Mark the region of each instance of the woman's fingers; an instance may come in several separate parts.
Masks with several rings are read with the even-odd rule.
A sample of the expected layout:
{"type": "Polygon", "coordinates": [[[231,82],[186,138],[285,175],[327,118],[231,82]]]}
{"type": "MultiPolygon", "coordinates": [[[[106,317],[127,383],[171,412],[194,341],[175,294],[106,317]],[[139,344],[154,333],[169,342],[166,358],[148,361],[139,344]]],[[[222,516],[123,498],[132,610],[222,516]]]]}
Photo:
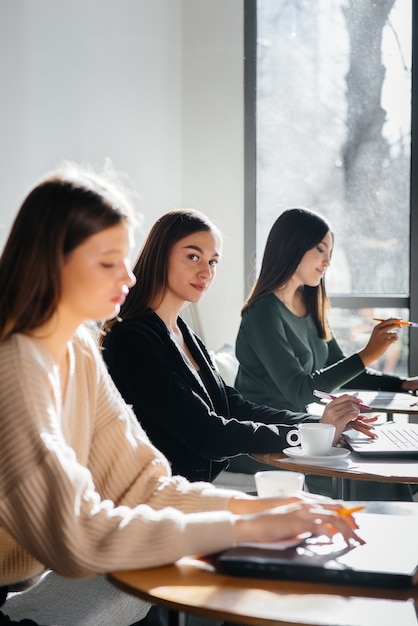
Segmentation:
{"type": "Polygon", "coordinates": [[[360,411],[358,404],[357,398],[347,394],[344,394],[329,402],[325,408],[323,416],[324,418],[329,417],[333,421],[344,418],[350,414],[352,420],[353,419],[359,415],[360,411]]]}
{"type": "Polygon", "coordinates": [[[364,543],[361,537],[357,534],[358,526],[354,518],[346,510],[343,514],[341,503],[321,502],[303,502],[299,501],[278,506],[263,512],[251,513],[251,506],[247,514],[238,516],[235,523],[235,535],[237,543],[254,542],[272,542],[307,533],[318,535],[325,535],[331,539],[336,533],[341,533],[345,541],[349,544],[352,540],[357,542],[364,543]]]}
{"type": "Polygon", "coordinates": [[[358,419],[365,423],[368,423],[375,422],[379,419],[379,415],[370,416],[359,415],[358,419]]]}
{"type": "Polygon", "coordinates": [[[365,347],[357,353],[358,354],[366,366],[369,365],[383,354],[392,343],[397,341],[398,339],[399,322],[393,318],[382,322],[374,327],[370,337],[365,347]]]}
{"type": "Polygon", "coordinates": [[[378,437],[371,422],[375,422],[378,418],[378,416],[368,417],[361,415],[358,418],[352,421],[347,424],[347,428],[351,428],[360,432],[364,434],[373,439],[378,437]]]}
{"type": "Polygon", "coordinates": [[[316,535],[325,535],[330,538],[340,532],[347,542],[352,540],[365,543],[357,533],[358,526],[354,518],[350,515],[340,515],[339,512],[342,507],[332,510],[326,505],[313,507],[307,504],[299,506],[305,507],[305,512],[299,511],[299,514],[302,518],[305,525],[305,532],[308,531],[316,535]]]}
{"type": "Polygon", "coordinates": [[[367,436],[372,439],[377,439],[378,437],[377,433],[371,428],[366,425],[362,426],[363,425],[359,424],[354,425],[354,424],[349,427],[367,436]]]}

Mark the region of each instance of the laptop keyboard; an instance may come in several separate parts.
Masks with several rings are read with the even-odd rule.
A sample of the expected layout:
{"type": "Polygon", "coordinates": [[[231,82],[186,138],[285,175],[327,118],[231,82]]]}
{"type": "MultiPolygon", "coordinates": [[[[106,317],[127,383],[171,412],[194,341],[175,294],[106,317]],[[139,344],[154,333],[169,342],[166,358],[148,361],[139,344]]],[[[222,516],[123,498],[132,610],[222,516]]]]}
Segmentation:
{"type": "Polygon", "coordinates": [[[377,431],[380,439],[386,437],[393,445],[395,449],[417,451],[418,449],[418,430],[399,427],[394,428],[387,428],[377,431]]]}

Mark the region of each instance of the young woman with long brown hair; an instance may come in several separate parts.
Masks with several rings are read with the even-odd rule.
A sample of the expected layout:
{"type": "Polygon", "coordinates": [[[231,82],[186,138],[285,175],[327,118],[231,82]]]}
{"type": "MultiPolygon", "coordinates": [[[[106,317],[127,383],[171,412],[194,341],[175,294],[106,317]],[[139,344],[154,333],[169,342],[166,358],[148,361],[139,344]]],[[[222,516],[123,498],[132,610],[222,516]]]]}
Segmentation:
{"type": "MultiPolygon", "coordinates": [[[[143,246],[133,270],[136,280],[117,318],[106,323],[102,337],[103,355],[113,378],[126,401],[132,405],[137,416],[153,443],[167,456],[175,473],[179,473],[191,480],[213,480],[228,464],[231,457],[252,452],[273,452],[298,443],[297,422],[317,420],[304,412],[298,413],[244,401],[237,390],[225,384],[213,365],[205,345],[181,318],[181,311],[187,302],[198,302],[213,282],[221,253],[221,237],[218,229],[200,212],[188,208],[167,212],[154,224],[143,246]]],[[[336,425],[336,442],[348,422],[370,434],[369,418],[359,418],[358,399],[345,395],[327,406],[322,420],[336,425]]]]}

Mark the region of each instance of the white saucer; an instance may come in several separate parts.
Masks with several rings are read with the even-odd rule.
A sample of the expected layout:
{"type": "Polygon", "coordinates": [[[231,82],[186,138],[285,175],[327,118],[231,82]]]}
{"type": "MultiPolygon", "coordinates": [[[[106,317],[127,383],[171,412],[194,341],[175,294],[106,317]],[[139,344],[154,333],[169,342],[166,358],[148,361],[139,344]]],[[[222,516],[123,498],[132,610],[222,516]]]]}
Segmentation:
{"type": "Polygon", "coordinates": [[[329,455],[323,456],[316,456],[304,455],[300,447],[296,446],[284,449],[283,453],[301,463],[312,465],[326,465],[335,463],[344,458],[350,455],[350,451],[344,448],[336,447],[332,448],[329,455]]]}

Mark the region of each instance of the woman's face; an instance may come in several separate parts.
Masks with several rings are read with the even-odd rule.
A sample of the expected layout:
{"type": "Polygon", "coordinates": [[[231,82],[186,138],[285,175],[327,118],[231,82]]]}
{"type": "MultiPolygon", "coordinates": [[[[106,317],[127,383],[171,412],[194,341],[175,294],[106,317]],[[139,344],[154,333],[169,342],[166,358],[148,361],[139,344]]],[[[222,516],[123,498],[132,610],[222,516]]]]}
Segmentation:
{"type": "Polygon", "coordinates": [[[302,286],[302,284],[314,287],[319,285],[321,280],[330,264],[332,255],[333,239],[332,234],[328,231],[322,240],[313,248],[307,251],[302,258],[299,266],[294,275],[302,286]]]}
{"type": "Polygon", "coordinates": [[[131,271],[128,255],[132,244],[132,235],[131,228],[123,222],[88,237],[85,241],[66,256],[61,277],[62,291],[58,309],[78,325],[86,320],[104,320],[109,319],[117,315],[131,287],[137,282],[131,271]]]}
{"type": "Polygon", "coordinates": [[[182,305],[186,302],[198,302],[211,284],[216,274],[216,266],[219,261],[221,252],[220,240],[209,231],[199,231],[184,238],[175,243],[169,255],[167,280],[168,286],[164,298],[168,297],[177,303],[182,305]]]}

